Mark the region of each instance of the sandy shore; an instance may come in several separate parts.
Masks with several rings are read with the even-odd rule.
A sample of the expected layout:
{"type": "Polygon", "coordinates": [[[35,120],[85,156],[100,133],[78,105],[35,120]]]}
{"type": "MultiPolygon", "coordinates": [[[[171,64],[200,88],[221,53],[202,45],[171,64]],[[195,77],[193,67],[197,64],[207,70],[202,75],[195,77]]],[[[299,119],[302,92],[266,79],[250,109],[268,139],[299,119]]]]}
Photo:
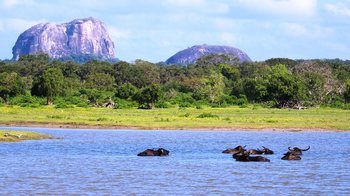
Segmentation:
{"type": "Polygon", "coordinates": [[[201,131],[266,131],[289,132],[301,132],[324,131],[339,132],[350,131],[350,130],[333,130],[318,128],[286,128],[266,127],[262,128],[246,127],[234,127],[236,126],[228,127],[208,127],[188,128],[184,127],[174,128],[156,128],[146,127],[130,126],[108,125],[96,125],[76,124],[42,123],[20,122],[10,123],[0,124],[0,126],[5,127],[31,127],[36,128],[34,127],[43,128],[57,128],[80,129],[100,129],[123,130],[170,130],[168,131],[174,130],[178,130],[201,131]]]}

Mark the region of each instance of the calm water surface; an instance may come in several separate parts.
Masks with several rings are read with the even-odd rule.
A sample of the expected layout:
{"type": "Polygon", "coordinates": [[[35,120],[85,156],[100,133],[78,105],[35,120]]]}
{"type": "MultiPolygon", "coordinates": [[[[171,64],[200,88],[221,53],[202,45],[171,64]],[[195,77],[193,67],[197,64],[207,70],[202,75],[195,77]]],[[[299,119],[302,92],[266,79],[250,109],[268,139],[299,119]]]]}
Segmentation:
{"type": "Polygon", "coordinates": [[[0,195],[31,195],[35,194],[52,195],[82,194],[125,195],[259,195],[350,195],[350,132],[278,132],[216,131],[177,131],[91,130],[50,129],[30,128],[19,128],[46,133],[66,139],[58,140],[27,141],[19,143],[0,143],[0,195]],[[275,151],[275,155],[266,155],[272,161],[268,163],[243,163],[234,161],[230,155],[220,153],[224,149],[246,144],[248,148],[257,148],[263,145],[275,151]],[[279,159],[289,146],[307,147],[309,144],[312,148],[303,154],[301,161],[283,161],[279,159]],[[139,157],[135,155],[145,149],[163,147],[171,151],[169,157],[139,157]]]}

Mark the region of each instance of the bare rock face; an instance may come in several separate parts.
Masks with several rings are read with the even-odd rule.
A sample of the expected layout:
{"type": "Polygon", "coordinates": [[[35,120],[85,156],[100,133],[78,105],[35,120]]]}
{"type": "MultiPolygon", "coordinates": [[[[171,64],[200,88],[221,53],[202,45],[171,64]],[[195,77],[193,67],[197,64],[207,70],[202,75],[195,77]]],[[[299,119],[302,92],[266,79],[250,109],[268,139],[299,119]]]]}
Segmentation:
{"type": "Polygon", "coordinates": [[[223,54],[232,55],[236,56],[239,60],[241,62],[250,62],[251,60],[247,54],[241,50],[240,49],[228,46],[209,45],[203,44],[205,45],[196,45],[181,51],[177,53],[168,59],[166,60],[166,64],[193,64],[201,57],[211,54],[223,54]]]}
{"type": "Polygon", "coordinates": [[[13,60],[18,60],[20,56],[28,54],[46,53],[52,58],[60,58],[65,56],[90,54],[98,56],[104,59],[110,59],[114,58],[114,44],[110,38],[104,23],[92,17],[84,19],[77,19],[70,22],[61,24],[45,23],[39,24],[32,27],[21,34],[17,40],[15,45],[12,50],[13,56],[13,60]]]}

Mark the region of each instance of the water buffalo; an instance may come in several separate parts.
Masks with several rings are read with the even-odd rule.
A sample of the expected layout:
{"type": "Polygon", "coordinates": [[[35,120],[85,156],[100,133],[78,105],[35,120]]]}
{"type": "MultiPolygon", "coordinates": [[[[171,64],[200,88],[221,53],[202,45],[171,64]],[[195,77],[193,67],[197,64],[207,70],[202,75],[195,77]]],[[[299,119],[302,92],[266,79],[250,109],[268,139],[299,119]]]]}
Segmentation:
{"type": "Polygon", "coordinates": [[[246,151],[250,153],[248,154],[254,154],[252,155],[257,154],[263,154],[263,151],[259,149],[250,149],[246,151]]]}
{"type": "Polygon", "coordinates": [[[231,154],[233,154],[246,151],[244,148],[247,146],[242,146],[240,145],[234,148],[229,148],[223,151],[222,153],[231,154]]]}
{"type": "Polygon", "coordinates": [[[274,152],[268,148],[267,148],[263,146],[262,145],[263,149],[261,150],[263,153],[264,154],[274,154],[274,152]]]}
{"type": "Polygon", "coordinates": [[[262,145],[263,149],[262,150],[258,149],[252,149],[246,150],[251,154],[273,154],[275,153],[271,150],[263,146],[262,145]]]}
{"type": "Polygon", "coordinates": [[[233,157],[236,161],[245,162],[270,162],[270,160],[262,156],[250,156],[250,153],[248,152],[240,152],[236,153],[232,155],[233,157]]]}
{"type": "Polygon", "coordinates": [[[138,156],[167,156],[169,155],[169,151],[163,148],[158,148],[160,149],[148,149],[144,151],[139,153],[139,154],[136,155],[138,156]]]}
{"type": "Polygon", "coordinates": [[[305,149],[301,149],[297,147],[291,148],[292,147],[288,147],[289,152],[293,152],[295,154],[302,155],[302,151],[306,151],[310,149],[310,146],[307,146],[309,147],[305,149]]]}
{"type": "Polygon", "coordinates": [[[284,154],[284,156],[280,159],[285,160],[301,160],[300,154],[296,153],[292,151],[288,151],[288,152],[284,154]]]}

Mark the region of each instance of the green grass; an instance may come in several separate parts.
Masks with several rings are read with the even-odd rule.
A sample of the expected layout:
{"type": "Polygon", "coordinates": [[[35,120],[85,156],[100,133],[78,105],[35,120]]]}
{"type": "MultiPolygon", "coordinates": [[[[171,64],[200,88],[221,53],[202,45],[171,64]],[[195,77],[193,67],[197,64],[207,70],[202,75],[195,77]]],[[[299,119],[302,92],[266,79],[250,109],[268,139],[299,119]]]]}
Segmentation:
{"type": "Polygon", "coordinates": [[[18,142],[26,140],[31,140],[48,139],[52,139],[55,137],[50,136],[50,135],[33,132],[22,131],[4,130],[0,130],[0,142],[18,142]]]}
{"type": "Polygon", "coordinates": [[[5,125],[18,125],[45,124],[59,126],[59,125],[66,126],[77,127],[81,126],[121,128],[158,129],[275,129],[303,130],[308,129],[341,130],[350,130],[350,110],[345,110],[329,108],[312,108],[304,110],[280,109],[271,109],[249,106],[245,108],[236,107],[218,108],[202,107],[201,109],[191,108],[171,108],[147,110],[135,109],[82,108],[78,107],[74,108],[57,108],[48,106],[35,108],[4,106],[0,108],[0,124],[5,125]]]}

